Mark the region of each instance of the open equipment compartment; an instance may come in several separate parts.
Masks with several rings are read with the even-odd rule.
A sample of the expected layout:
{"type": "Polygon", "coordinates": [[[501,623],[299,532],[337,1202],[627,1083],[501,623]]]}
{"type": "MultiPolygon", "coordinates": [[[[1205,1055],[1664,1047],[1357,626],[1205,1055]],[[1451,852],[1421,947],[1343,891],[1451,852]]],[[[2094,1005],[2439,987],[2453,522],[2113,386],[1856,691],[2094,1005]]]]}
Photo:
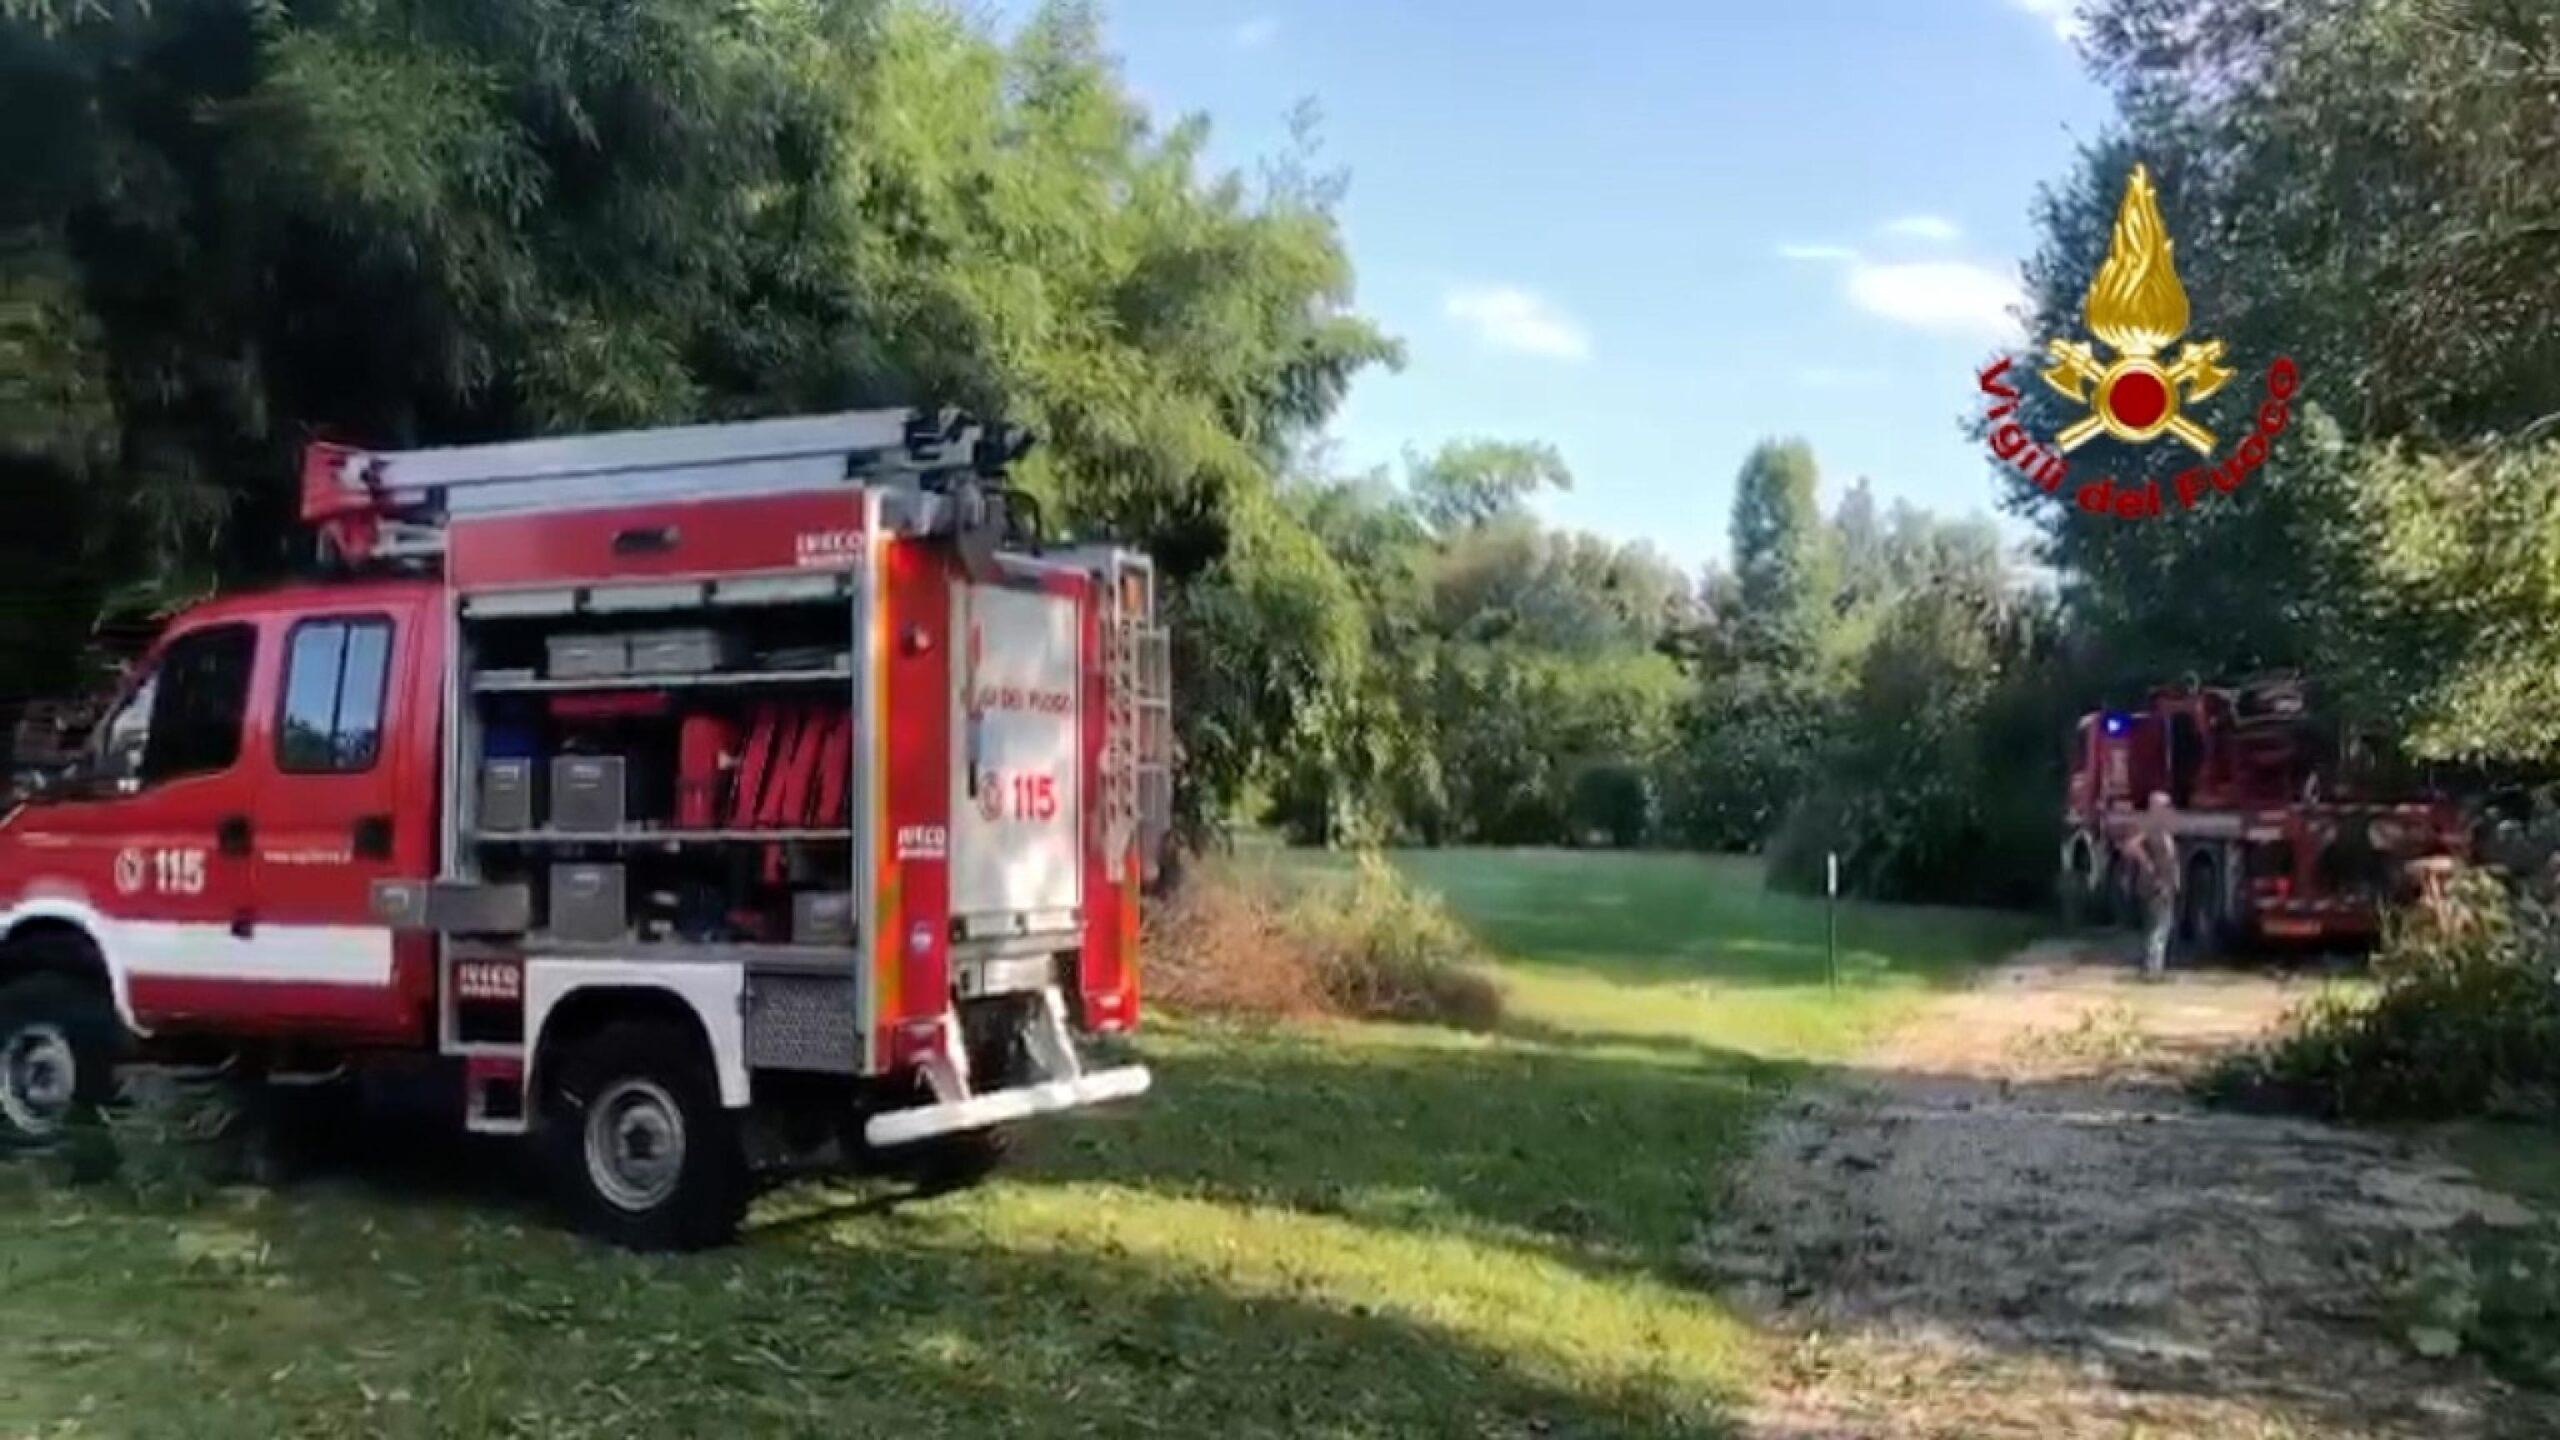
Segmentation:
{"type": "Polygon", "coordinates": [[[538,589],[456,591],[457,738],[453,802],[458,879],[527,885],[535,918],[526,953],[671,952],[669,947],[776,947],[853,960],[854,817],[861,812],[854,763],[856,590],[847,572],[692,581],[612,580],[538,589]]]}

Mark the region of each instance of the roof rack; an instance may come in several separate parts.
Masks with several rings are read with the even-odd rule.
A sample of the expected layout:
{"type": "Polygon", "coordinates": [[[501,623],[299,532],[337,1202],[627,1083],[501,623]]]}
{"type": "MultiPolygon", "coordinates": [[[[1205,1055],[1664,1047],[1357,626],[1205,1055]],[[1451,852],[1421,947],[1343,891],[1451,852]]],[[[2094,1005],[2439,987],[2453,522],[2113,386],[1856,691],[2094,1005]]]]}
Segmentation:
{"type": "Polygon", "coordinates": [[[443,554],[445,525],[454,516],[578,509],[660,500],[769,493],[844,484],[895,484],[936,491],[958,478],[1000,481],[1008,465],[1029,447],[1030,435],[1016,426],[981,424],[957,410],[883,410],[612,432],[405,451],[376,451],[319,441],[308,446],[303,460],[301,515],[319,531],[324,556],[346,563],[429,559],[443,554]]]}

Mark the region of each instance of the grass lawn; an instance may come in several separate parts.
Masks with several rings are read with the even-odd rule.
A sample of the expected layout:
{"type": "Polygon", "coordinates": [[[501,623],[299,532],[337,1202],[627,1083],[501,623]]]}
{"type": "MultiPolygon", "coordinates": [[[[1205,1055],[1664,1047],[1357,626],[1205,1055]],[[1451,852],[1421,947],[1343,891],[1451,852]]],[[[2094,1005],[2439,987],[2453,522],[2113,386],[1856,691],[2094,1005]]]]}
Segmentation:
{"type": "Polygon", "coordinates": [[[1412,1026],[1152,1024],[1142,1046],[1158,1089],[1137,1107],[1037,1129],[1013,1170],[972,1194],[901,1205],[856,1187],[802,1187],[767,1200],[738,1248],[693,1258],[626,1257],[564,1237],[519,1202],[505,1149],[415,1141],[407,1165],[368,1167],[275,1192],[222,1191],[185,1206],[107,1185],[62,1186],[35,1166],[0,1166],[0,1434],[288,1435],[1556,1435],[1716,1433],[1718,1412],[1755,1373],[1755,1340],[1677,1261],[1754,1115],[1807,1067],[1841,1055],[1921,992],[2026,939],[2029,921],[1964,912],[1843,907],[1841,992],[1825,987],[1821,905],[1763,893],[1746,863],[1693,857],[1441,851],[1403,858],[1501,952],[1511,1019],[1489,1037],[1412,1026]]]}
{"type": "Polygon", "coordinates": [[[2469,1168],[2481,1182],[2556,1213],[2560,1213],[2560,1133],[2547,1123],[2484,1119],[2450,1122],[2416,1128],[2421,1136],[2435,1142],[2449,1155],[2469,1168]]]}

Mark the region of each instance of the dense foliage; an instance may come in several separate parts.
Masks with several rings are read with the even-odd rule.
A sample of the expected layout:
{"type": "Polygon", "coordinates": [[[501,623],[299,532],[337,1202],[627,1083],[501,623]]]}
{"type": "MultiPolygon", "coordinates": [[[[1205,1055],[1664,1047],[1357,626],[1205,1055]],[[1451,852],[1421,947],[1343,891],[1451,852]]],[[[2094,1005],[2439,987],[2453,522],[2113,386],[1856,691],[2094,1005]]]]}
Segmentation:
{"type": "Polygon", "coordinates": [[[1198,121],[1159,131],[1116,79],[1088,7],[1051,5],[1003,43],[954,9],[860,1],[309,0],[265,5],[17,2],[0,19],[0,122],[17,166],[0,206],[0,494],[53,524],[15,527],[0,552],[0,689],[18,696],[55,687],[102,608],[157,609],[212,582],[280,570],[299,545],[288,515],[295,448],[315,431],[401,446],[580,428],[871,405],[952,403],[1028,423],[1045,438],[1023,475],[1067,528],[1110,528],[1160,556],[1196,676],[1216,676],[1181,713],[1193,817],[1225,805],[1267,756],[1304,749],[1358,698],[1362,619],[1338,568],[1273,490],[1278,462],[1326,418],[1359,368],[1394,359],[1393,346],[1354,313],[1327,181],[1284,158],[1258,183],[1202,172],[1198,121]]]}
{"type": "Polygon", "coordinates": [[[2560,958],[2560,923],[2546,894],[2514,891],[2483,870],[2456,874],[2440,899],[2402,912],[2375,961],[2376,993],[2331,992],[2315,1000],[2274,1044],[2225,1064],[2206,1083],[2225,1098],[2270,1101],[2326,1114],[2371,1119],[2440,1118],[2488,1111],[2545,1118],[2560,1110],[2560,995],[2551,980],[2560,958]]]}
{"type": "MultiPolygon", "coordinates": [[[[2544,765],[2560,757],[2549,690],[2560,594],[2547,583],[2559,449],[2543,439],[2560,407],[2560,343],[2548,323],[2560,286],[2560,11],[2498,0],[2112,0],[2090,18],[2089,55],[2117,91],[2122,123],[2040,200],[2041,250],[2029,266],[2031,336],[2073,334],[2130,165],[2142,159],[2154,174],[2199,333],[2226,339],[2239,378],[2202,413],[2228,443],[2246,429],[2272,358],[2290,353],[2303,369],[2302,420],[2238,493],[2150,524],[2090,518],[2020,486],[2010,493],[2041,529],[2075,623],[2115,678],[2304,666],[2329,681],[2339,706],[2435,759],[2544,765]]],[[[2164,477],[2194,460],[2175,445],[2130,449],[2102,442],[2083,451],[2083,472],[2164,477]]],[[[2059,417],[2057,397],[2027,386],[2042,429],[2059,417]]]]}
{"type": "Polygon", "coordinates": [[[1398,838],[1433,843],[1641,843],[1659,838],[1660,776],[1672,762],[1675,718],[1690,689],[1673,651],[1694,626],[1694,602],[1684,577],[1651,548],[1542,526],[1525,506],[1537,489],[1571,484],[1561,460],[1543,446],[1463,439],[1428,457],[1411,457],[1401,486],[1378,476],[1300,482],[1287,498],[1342,565],[1367,615],[1365,675],[1330,744],[1285,757],[1272,773],[1270,816],[1298,839],[1338,842],[1398,838]]]}

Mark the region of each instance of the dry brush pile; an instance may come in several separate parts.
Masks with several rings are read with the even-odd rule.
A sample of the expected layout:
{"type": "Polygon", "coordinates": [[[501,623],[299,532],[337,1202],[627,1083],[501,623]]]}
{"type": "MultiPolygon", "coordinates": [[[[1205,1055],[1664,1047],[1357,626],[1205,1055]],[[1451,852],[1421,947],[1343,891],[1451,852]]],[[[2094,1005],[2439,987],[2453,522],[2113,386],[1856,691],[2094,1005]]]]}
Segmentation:
{"type": "Polygon", "coordinates": [[[1489,956],[1437,897],[1415,887],[1379,855],[1366,854],[1350,872],[1290,872],[1233,861],[1195,867],[1150,918],[1147,943],[1149,999],[1183,1012],[1264,1018],[1330,1015],[1491,1028],[1502,1015],[1502,993],[1485,968],[1489,956]]]}

